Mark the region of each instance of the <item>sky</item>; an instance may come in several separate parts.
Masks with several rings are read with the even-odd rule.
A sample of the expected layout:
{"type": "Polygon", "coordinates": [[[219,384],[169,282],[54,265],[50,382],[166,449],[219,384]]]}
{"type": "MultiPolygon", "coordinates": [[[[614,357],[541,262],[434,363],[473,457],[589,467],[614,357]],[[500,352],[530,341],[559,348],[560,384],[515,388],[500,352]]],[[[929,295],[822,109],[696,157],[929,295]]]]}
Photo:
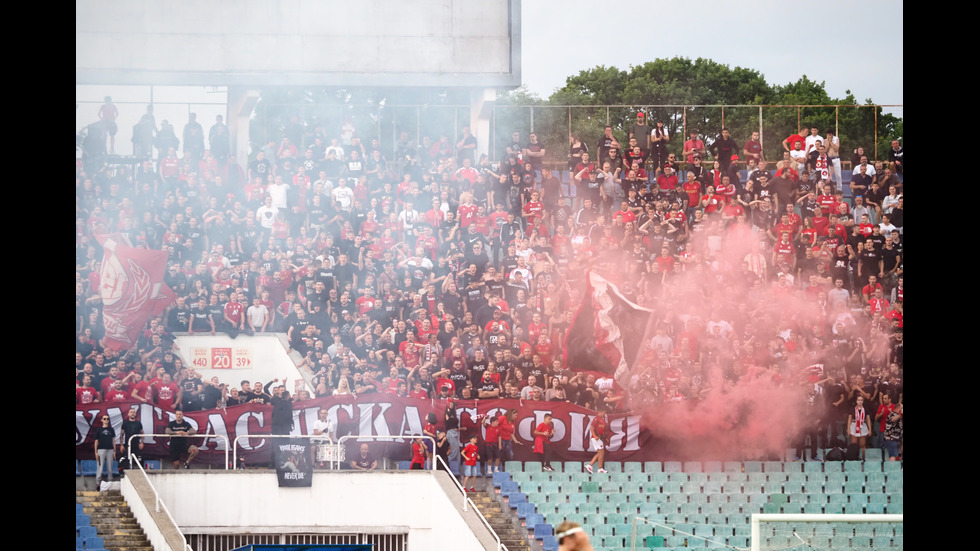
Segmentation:
{"type": "Polygon", "coordinates": [[[868,98],[881,105],[903,103],[903,2],[891,0],[827,0],[809,3],[766,0],[743,2],[744,9],[727,0],[611,0],[603,3],[587,0],[563,0],[557,10],[556,3],[539,0],[522,1],[522,79],[528,90],[546,99],[567,77],[598,65],[613,66],[621,70],[659,58],[704,58],[733,67],[751,68],[762,74],[770,85],[782,85],[798,81],[804,73],[811,81],[822,82],[831,98],[844,98],[849,88],[861,104],[868,98]]]}

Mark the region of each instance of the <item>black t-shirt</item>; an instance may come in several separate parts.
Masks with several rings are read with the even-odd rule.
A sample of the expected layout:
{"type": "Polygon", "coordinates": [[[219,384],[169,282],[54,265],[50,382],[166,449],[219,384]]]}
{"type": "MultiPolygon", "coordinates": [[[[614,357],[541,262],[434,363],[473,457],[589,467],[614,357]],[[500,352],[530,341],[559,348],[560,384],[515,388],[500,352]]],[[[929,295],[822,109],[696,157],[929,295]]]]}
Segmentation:
{"type": "MultiPolygon", "coordinates": [[[[134,435],[141,434],[143,431],[142,423],[138,420],[131,421],[127,419],[123,421],[121,429],[121,434],[123,437],[123,444],[127,446],[129,445],[129,438],[134,435]]],[[[133,442],[134,446],[134,450],[138,450],[138,445],[139,439],[134,439],[133,442]]]]}
{"type": "MultiPolygon", "coordinates": [[[[182,431],[189,433],[193,430],[193,426],[185,418],[182,422],[178,423],[176,419],[169,422],[167,427],[171,432],[176,433],[182,431]]],[[[171,447],[180,447],[187,448],[190,444],[190,439],[183,437],[178,438],[172,438],[170,442],[171,447]]]]}
{"type": "Polygon", "coordinates": [[[113,428],[111,426],[107,427],[97,427],[95,437],[98,443],[98,449],[113,449],[116,434],[113,428]]]}

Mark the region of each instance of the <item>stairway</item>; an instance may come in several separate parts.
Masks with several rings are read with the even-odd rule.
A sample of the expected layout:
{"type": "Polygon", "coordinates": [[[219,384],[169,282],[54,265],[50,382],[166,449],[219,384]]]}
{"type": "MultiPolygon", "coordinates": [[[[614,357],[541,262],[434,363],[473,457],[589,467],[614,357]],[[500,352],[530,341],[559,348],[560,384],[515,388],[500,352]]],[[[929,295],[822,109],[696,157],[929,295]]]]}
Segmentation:
{"type": "Polygon", "coordinates": [[[91,517],[91,524],[97,528],[98,536],[103,538],[105,547],[109,551],[152,551],[153,549],[122,496],[120,491],[76,491],[76,502],[83,504],[84,512],[91,517]]]}
{"type": "MultiPolygon", "coordinates": [[[[470,499],[474,502],[503,543],[511,551],[532,551],[529,543],[528,532],[523,526],[519,528],[514,524],[518,522],[515,514],[508,508],[504,508],[484,490],[468,494],[470,499]]],[[[493,491],[492,485],[487,484],[489,491],[493,491]]]]}

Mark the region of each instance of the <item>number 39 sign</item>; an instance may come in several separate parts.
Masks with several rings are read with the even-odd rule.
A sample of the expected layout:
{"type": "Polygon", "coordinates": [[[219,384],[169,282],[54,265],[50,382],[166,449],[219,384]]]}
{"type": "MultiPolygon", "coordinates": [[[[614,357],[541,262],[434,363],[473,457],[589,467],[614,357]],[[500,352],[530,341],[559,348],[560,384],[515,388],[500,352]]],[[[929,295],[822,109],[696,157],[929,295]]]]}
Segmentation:
{"type": "Polygon", "coordinates": [[[215,348],[193,348],[191,351],[191,364],[195,367],[201,369],[219,369],[252,368],[252,357],[251,350],[247,348],[213,347],[215,348]]]}

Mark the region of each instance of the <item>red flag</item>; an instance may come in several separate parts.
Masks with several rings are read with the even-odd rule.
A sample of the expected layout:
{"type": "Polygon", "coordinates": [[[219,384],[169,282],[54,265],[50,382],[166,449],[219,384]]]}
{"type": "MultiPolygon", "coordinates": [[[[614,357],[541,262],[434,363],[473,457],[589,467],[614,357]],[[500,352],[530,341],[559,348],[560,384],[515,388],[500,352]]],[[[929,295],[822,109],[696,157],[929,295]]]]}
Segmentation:
{"type": "Polygon", "coordinates": [[[163,281],[167,263],[167,253],[163,251],[133,248],[125,237],[115,234],[100,234],[95,236],[104,249],[99,288],[103,303],[103,319],[106,332],[105,346],[114,350],[127,350],[135,344],[141,331],[148,320],[163,313],[175,300],[175,294],[163,281]]]}
{"type": "Polygon", "coordinates": [[[652,310],[636,305],[624,297],[613,284],[601,276],[591,271],[587,275],[587,286],[583,302],[565,338],[564,349],[566,364],[575,371],[596,371],[612,377],[623,387],[627,386],[631,372],[631,365],[640,350],[652,310]]]}

